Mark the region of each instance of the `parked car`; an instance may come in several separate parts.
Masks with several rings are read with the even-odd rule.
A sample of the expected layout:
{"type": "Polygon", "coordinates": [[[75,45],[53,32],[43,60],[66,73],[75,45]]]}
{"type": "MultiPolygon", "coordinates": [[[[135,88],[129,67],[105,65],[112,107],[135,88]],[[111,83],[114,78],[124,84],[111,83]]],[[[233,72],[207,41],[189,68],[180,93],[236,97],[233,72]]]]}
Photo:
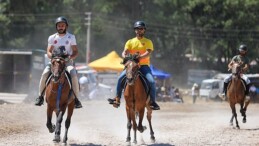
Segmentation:
{"type": "Polygon", "coordinates": [[[202,81],[200,91],[200,96],[203,97],[207,98],[208,99],[215,99],[219,97],[220,96],[218,96],[221,91],[222,93],[223,87],[223,80],[217,79],[206,79],[202,81]]]}

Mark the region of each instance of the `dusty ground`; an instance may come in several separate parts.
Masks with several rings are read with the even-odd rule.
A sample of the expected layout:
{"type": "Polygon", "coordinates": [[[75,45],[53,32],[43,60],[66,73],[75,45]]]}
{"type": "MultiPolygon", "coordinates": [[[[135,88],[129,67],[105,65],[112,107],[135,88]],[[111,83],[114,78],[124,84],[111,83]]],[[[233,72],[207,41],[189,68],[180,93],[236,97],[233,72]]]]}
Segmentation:
{"type": "MultiPolygon", "coordinates": [[[[248,109],[247,114],[247,123],[243,125],[240,113],[238,113],[238,118],[241,129],[239,130],[229,126],[229,122],[231,114],[230,108],[226,102],[214,102],[212,101],[206,102],[202,99],[198,99],[197,103],[193,104],[185,97],[185,104],[180,104],[168,102],[160,102],[161,110],[153,112],[153,125],[156,141],[153,145],[149,138],[149,128],[142,134],[138,134],[138,144],[164,146],[169,146],[173,145],[178,146],[201,146],[208,145],[212,146],[216,145],[229,146],[252,146],[259,145],[259,104],[251,104],[248,109]],[[145,142],[140,142],[142,137],[145,142]]],[[[104,100],[96,101],[83,101],[83,109],[76,109],[72,118],[71,126],[68,135],[68,145],[75,146],[98,146],[102,145],[113,146],[126,145],[126,117],[124,101],[119,109],[115,109],[104,100]]],[[[62,145],[51,142],[54,135],[49,133],[45,125],[46,121],[46,104],[41,107],[37,107],[32,104],[0,104],[0,146],[41,146],[62,145]]],[[[61,138],[64,133],[64,119],[63,121],[61,138]]],[[[147,120],[144,120],[144,125],[148,126],[147,120]]],[[[55,117],[52,121],[55,122],[55,117]]],[[[239,112],[239,105],[237,107],[239,112]]]]}

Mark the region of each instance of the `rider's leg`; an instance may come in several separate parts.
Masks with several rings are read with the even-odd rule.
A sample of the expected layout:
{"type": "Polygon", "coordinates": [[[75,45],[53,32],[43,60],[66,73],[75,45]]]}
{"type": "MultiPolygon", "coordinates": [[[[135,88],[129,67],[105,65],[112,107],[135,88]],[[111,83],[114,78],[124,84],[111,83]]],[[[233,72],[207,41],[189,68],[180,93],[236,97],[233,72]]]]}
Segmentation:
{"type": "Polygon", "coordinates": [[[75,99],[75,108],[82,108],[82,104],[81,103],[78,99],[79,95],[79,84],[77,74],[75,69],[74,66],[70,65],[68,67],[67,65],[67,70],[70,74],[72,82],[72,89],[74,93],[75,99]]]}
{"type": "Polygon", "coordinates": [[[155,81],[152,74],[150,69],[149,66],[145,65],[141,66],[140,70],[143,75],[145,75],[145,76],[147,79],[150,85],[150,93],[151,105],[150,105],[153,110],[160,110],[160,108],[158,104],[156,102],[156,94],[155,81]]]}
{"type": "Polygon", "coordinates": [[[245,82],[246,86],[245,96],[246,95],[250,94],[249,93],[250,84],[251,82],[247,76],[243,74],[241,77],[245,82]]]}
{"type": "Polygon", "coordinates": [[[226,95],[228,84],[229,83],[224,82],[223,87],[223,92],[221,92],[225,95],[226,95]]]}
{"type": "Polygon", "coordinates": [[[108,98],[109,103],[114,105],[114,107],[118,107],[120,104],[120,100],[122,93],[123,87],[122,89],[122,84],[121,84],[124,79],[125,81],[126,74],[126,70],[125,70],[123,71],[122,71],[118,79],[117,85],[116,88],[116,97],[114,98],[108,98]]]}
{"type": "Polygon", "coordinates": [[[41,77],[39,85],[39,97],[36,98],[35,105],[40,106],[43,104],[44,100],[44,91],[46,87],[46,81],[50,73],[50,67],[51,66],[47,65],[44,70],[41,76],[41,77]]]}
{"type": "Polygon", "coordinates": [[[225,96],[227,92],[227,90],[228,84],[231,79],[232,75],[228,75],[230,76],[227,76],[224,80],[223,88],[222,95],[225,96]]]}

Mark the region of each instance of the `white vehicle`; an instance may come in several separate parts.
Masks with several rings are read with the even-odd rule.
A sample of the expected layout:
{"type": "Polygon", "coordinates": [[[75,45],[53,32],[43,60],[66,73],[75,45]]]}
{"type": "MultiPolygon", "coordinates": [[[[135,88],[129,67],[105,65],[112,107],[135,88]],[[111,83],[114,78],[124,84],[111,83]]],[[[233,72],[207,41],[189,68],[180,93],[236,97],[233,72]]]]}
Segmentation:
{"type": "Polygon", "coordinates": [[[207,80],[203,80],[201,84],[200,92],[200,96],[203,97],[210,99],[216,99],[218,97],[219,93],[221,93],[223,89],[223,80],[217,79],[205,79],[207,80]]]}

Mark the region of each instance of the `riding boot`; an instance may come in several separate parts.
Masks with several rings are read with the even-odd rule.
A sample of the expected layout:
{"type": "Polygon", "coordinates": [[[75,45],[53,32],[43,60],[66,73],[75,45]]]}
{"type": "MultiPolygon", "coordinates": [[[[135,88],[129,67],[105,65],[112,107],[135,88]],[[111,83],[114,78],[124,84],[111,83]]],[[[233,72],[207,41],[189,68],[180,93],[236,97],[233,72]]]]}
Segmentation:
{"type": "Polygon", "coordinates": [[[228,83],[226,83],[224,82],[222,95],[225,96],[227,92],[227,89],[228,83]]]}
{"type": "Polygon", "coordinates": [[[74,92],[75,96],[75,108],[82,108],[82,105],[78,98],[79,94],[79,85],[78,80],[76,75],[71,77],[73,78],[71,79],[72,81],[72,85],[73,87],[72,88],[74,92]]]}
{"type": "Polygon", "coordinates": [[[248,96],[250,87],[250,84],[247,84],[246,86],[245,95],[248,96]]]}
{"type": "Polygon", "coordinates": [[[109,103],[110,104],[114,104],[115,100],[116,102],[116,97],[114,98],[109,98],[107,99],[109,103]]]}
{"type": "Polygon", "coordinates": [[[35,103],[36,106],[41,106],[44,102],[44,97],[43,97],[46,86],[46,81],[49,75],[49,72],[47,66],[43,73],[40,80],[39,87],[39,97],[36,98],[35,103]]]}
{"type": "Polygon", "coordinates": [[[76,96],[75,101],[75,108],[82,108],[82,104],[81,103],[76,96]]]}
{"type": "Polygon", "coordinates": [[[151,109],[156,110],[160,110],[160,108],[158,104],[154,101],[151,101],[150,105],[151,109]]]}
{"type": "Polygon", "coordinates": [[[150,96],[150,101],[151,99],[150,104],[151,109],[156,110],[160,110],[160,109],[159,105],[155,102],[155,97],[150,96]]]}
{"type": "Polygon", "coordinates": [[[41,106],[42,105],[44,101],[44,97],[42,96],[38,96],[40,97],[36,98],[35,105],[37,106],[41,106]]]}

